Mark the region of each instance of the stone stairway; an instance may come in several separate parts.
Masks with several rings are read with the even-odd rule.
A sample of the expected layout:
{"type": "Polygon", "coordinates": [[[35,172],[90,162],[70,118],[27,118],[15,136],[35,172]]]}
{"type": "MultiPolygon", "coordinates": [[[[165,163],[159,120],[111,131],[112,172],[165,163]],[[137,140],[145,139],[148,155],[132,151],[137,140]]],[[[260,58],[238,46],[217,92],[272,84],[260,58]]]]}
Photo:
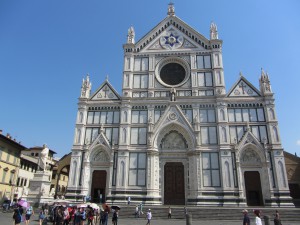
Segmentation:
{"type": "MultiPolygon", "coordinates": [[[[243,208],[236,208],[214,207],[200,207],[188,206],[187,209],[188,213],[191,215],[193,220],[224,220],[231,221],[242,220],[243,216],[242,212],[243,208]]],[[[264,216],[268,216],[272,222],[276,209],[277,209],[281,217],[282,221],[299,221],[300,225],[300,208],[248,208],[250,218],[254,218],[253,209],[260,209],[262,217],[264,216]]],[[[140,215],[140,219],[145,219],[146,213],[150,207],[152,213],[153,219],[168,219],[168,206],[143,206],[143,210],[144,214],[140,215]]],[[[120,218],[135,218],[135,205],[120,205],[121,209],[119,213],[120,218]]],[[[185,219],[184,206],[171,206],[172,212],[172,219],[185,219]]]]}

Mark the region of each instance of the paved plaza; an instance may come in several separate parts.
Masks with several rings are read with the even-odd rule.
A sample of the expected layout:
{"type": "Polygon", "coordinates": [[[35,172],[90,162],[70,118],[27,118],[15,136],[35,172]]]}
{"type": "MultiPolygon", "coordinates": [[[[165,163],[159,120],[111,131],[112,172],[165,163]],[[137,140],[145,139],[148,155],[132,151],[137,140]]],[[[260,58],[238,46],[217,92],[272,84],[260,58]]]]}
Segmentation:
{"type": "MultiPolygon", "coordinates": [[[[192,219],[191,225],[241,225],[243,221],[239,220],[234,221],[210,220],[201,220],[193,221],[192,219]]],[[[154,215],[153,214],[153,219],[151,222],[152,225],[184,225],[186,224],[186,220],[180,219],[160,219],[156,220],[154,215]]],[[[121,213],[119,218],[118,225],[144,225],[148,222],[147,221],[146,219],[138,218],[137,219],[133,218],[122,218],[122,217],[121,213]]],[[[13,219],[12,218],[12,214],[14,213],[6,213],[0,212],[0,225],[14,225],[13,219]]],[[[31,219],[30,225],[39,225],[38,218],[37,214],[35,215],[34,215],[32,221],[31,219]]],[[[283,221],[282,223],[285,225],[299,225],[299,222],[293,222],[283,221]]],[[[108,225],[112,225],[111,219],[109,219],[108,224],[108,225]]],[[[251,224],[255,225],[255,222],[251,220],[251,224]]],[[[48,225],[52,225],[53,223],[48,221],[48,225]]],[[[270,225],[273,225],[273,221],[270,221],[270,225]]],[[[21,225],[25,225],[25,222],[22,222],[21,225]]],[[[265,225],[264,221],[263,224],[265,225]]],[[[86,222],[85,225],[87,224],[86,222]]]]}

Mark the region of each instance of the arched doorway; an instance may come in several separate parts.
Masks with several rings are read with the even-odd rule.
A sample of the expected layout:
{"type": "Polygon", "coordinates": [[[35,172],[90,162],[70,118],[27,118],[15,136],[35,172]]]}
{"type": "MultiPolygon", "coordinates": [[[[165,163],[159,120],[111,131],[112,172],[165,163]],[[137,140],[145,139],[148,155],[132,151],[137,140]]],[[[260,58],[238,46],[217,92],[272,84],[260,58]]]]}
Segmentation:
{"type": "Polygon", "coordinates": [[[92,181],[91,192],[91,196],[92,202],[99,203],[104,203],[106,200],[106,192],[105,194],[106,186],[106,182],[107,172],[104,170],[96,170],[94,171],[93,172],[92,181]]]}
{"type": "Polygon", "coordinates": [[[164,204],[167,205],[184,205],[185,203],[185,195],[184,174],[184,167],[182,163],[178,162],[167,162],[164,167],[164,204]]]}
{"type": "Polygon", "coordinates": [[[249,206],[262,206],[263,204],[262,192],[260,175],[258,171],[245,171],[244,174],[245,187],[247,204],[249,206]]]}

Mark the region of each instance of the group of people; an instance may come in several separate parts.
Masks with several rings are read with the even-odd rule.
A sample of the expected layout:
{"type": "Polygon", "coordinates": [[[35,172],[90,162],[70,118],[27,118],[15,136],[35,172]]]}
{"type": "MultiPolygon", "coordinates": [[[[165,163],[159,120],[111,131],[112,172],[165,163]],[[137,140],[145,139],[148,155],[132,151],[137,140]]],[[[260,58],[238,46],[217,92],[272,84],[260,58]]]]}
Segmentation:
{"type": "MultiPolygon", "coordinates": [[[[261,211],[259,210],[254,210],[253,212],[255,216],[255,225],[262,225],[261,215],[261,211]]],[[[244,215],[243,221],[243,225],[250,225],[250,219],[248,214],[248,210],[245,209],[242,211],[244,215]]],[[[276,212],[274,216],[274,225],[281,225],[281,221],[280,218],[279,213],[276,209],[276,212]]]]}

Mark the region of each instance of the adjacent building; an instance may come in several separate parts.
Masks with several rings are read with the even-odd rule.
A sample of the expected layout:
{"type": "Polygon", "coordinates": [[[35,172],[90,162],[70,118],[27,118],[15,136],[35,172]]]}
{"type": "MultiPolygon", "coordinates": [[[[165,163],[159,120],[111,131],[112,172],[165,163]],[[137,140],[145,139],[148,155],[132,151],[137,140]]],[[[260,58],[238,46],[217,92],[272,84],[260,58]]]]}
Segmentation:
{"type": "Polygon", "coordinates": [[[17,184],[18,174],[20,166],[20,157],[22,149],[23,150],[27,148],[25,147],[12,138],[10,134],[3,135],[1,129],[0,134],[0,202],[4,199],[12,200],[17,198],[18,196],[17,184]]]}
{"type": "Polygon", "coordinates": [[[139,40],[135,42],[135,32],[132,26],[128,31],[127,42],[123,45],[124,53],[124,61],[122,79],[122,93],[118,94],[107,79],[91,94],[91,83],[88,76],[83,81],[79,99],[67,194],[67,199],[80,200],[85,196],[91,196],[92,201],[99,202],[124,203],[127,197],[131,196],[131,201],[158,205],[167,204],[223,206],[293,206],[290,195],[283,151],[276,113],[274,94],[271,87],[269,76],[261,69],[258,89],[241,74],[236,82],[229,89],[225,85],[225,73],[223,67],[222,41],[219,37],[216,24],[212,23],[210,27],[210,37],[206,37],[188,25],[175,14],[174,4],[169,4],[166,17],[139,40]]]}

